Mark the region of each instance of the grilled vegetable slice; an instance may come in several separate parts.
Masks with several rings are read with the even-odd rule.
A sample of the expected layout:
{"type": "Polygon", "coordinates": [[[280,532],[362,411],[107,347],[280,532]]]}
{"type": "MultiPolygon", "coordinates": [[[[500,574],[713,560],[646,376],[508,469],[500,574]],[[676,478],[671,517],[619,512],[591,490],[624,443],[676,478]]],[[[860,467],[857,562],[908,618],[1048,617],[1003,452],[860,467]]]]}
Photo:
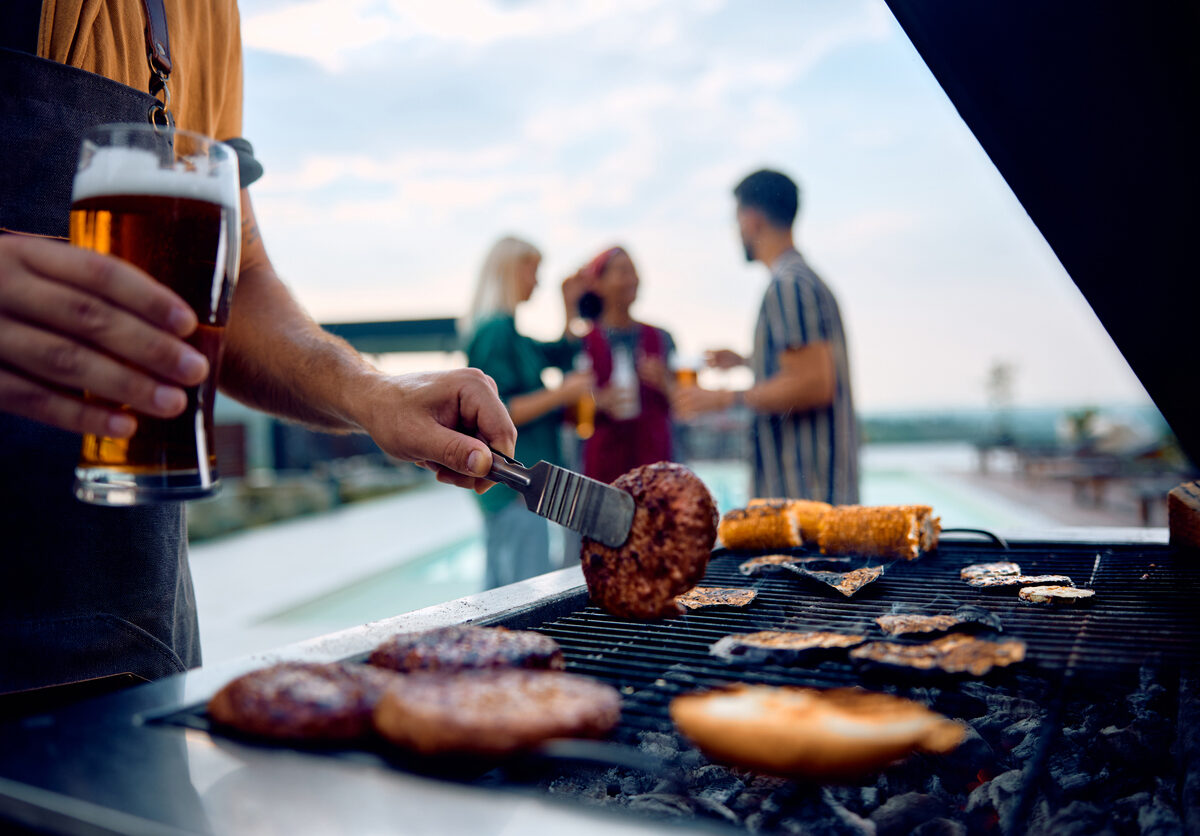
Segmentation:
{"type": "Polygon", "coordinates": [[[938,633],[959,629],[972,628],[998,631],[1002,630],[999,618],[993,613],[980,607],[965,605],[951,613],[930,615],[926,614],[894,614],[882,616],[874,619],[883,632],[892,636],[938,633]]]}
{"type": "Polygon", "coordinates": [[[832,651],[841,650],[861,644],[867,638],[863,635],[821,631],[800,632],[796,631],[761,631],[753,633],[726,636],[710,646],[710,654],[729,662],[743,661],[760,663],[771,662],[785,664],[832,651]]]}
{"type": "Polygon", "coordinates": [[[987,575],[968,580],[967,584],[973,588],[985,590],[1003,590],[1038,585],[1051,585],[1074,586],[1073,580],[1069,576],[1061,575],[987,575]]]}
{"type": "Polygon", "coordinates": [[[1019,564],[1009,561],[975,564],[964,567],[960,573],[961,580],[968,581],[977,578],[983,577],[1017,575],[1021,574],[1021,568],[1019,564]]]}
{"type": "Polygon", "coordinates": [[[851,563],[852,557],[805,556],[781,554],[772,554],[749,559],[739,565],[739,571],[744,575],[755,575],[770,571],[784,570],[788,564],[804,566],[823,565],[831,566],[851,563]]]}
{"type": "Polygon", "coordinates": [[[873,582],[883,575],[884,571],[883,567],[865,567],[846,572],[839,572],[816,570],[811,570],[801,566],[784,564],[784,568],[796,574],[818,581],[835,589],[847,597],[851,597],[863,587],[873,582]]]}
{"type": "Polygon", "coordinates": [[[1091,589],[1083,589],[1070,586],[1047,585],[1045,586],[1029,586],[1021,588],[1018,593],[1019,599],[1032,604],[1047,605],[1067,605],[1083,603],[1089,603],[1095,595],[1095,591],[1091,589]]]}
{"type": "Polygon", "coordinates": [[[931,642],[920,644],[905,644],[883,641],[864,644],[850,651],[850,656],[855,659],[889,666],[949,673],[969,673],[976,676],[982,676],[994,668],[1007,666],[1024,660],[1026,650],[1024,642],[1017,640],[995,642],[960,634],[952,634],[931,642]]]}
{"type": "Polygon", "coordinates": [[[676,602],[689,609],[697,609],[706,607],[721,606],[744,607],[753,601],[758,593],[753,589],[736,588],[696,587],[686,593],[676,596],[676,602]]]}

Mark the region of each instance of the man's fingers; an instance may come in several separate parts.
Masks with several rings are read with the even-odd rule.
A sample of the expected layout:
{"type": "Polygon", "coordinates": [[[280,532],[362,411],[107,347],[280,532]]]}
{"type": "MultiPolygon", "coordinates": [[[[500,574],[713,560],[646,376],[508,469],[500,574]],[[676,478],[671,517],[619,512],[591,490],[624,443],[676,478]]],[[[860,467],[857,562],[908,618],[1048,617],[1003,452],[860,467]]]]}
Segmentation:
{"type": "Polygon", "coordinates": [[[463,475],[448,468],[442,465],[435,465],[434,468],[437,481],[458,487],[470,489],[476,489],[478,484],[483,481],[475,477],[463,475]]]}
{"type": "Polygon", "coordinates": [[[150,323],[180,336],[186,336],[195,329],[197,322],[194,312],[180,297],[142,270],[116,257],[99,254],[63,243],[18,236],[5,236],[16,240],[6,241],[5,245],[30,270],[47,279],[73,286],[84,291],[107,299],[150,323]]]}
{"type": "Polygon", "coordinates": [[[181,388],[163,384],[87,346],[50,332],[37,329],[20,322],[8,320],[0,330],[0,362],[36,380],[71,389],[84,390],[101,399],[127,405],[137,412],[163,418],[175,417],[186,407],[186,395],[181,388]]]}
{"type": "Polygon", "coordinates": [[[70,339],[86,341],[106,353],[125,360],[160,377],[184,385],[198,385],[208,376],[209,366],[204,355],[174,336],[98,296],[52,281],[31,281],[17,294],[10,294],[4,301],[5,312],[33,326],[47,327],[70,339]]]}
{"type": "Polygon", "coordinates": [[[72,432],[119,438],[131,437],[136,428],[136,419],[127,414],[82,401],[39,385],[0,367],[0,402],[8,412],[72,432]]]}

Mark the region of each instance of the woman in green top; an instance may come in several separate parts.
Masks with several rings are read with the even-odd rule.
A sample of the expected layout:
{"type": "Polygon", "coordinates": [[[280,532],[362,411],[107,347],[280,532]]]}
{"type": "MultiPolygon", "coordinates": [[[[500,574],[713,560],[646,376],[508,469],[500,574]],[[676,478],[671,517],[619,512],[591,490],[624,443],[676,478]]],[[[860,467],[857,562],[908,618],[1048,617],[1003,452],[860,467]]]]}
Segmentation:
{"type": "MultiPolygon", "coordinates": [[[[565,336],[557,342],[543,343],[517,333],[514,316],[517,306],[529,299],[537,285],[537,271],[542,257],[533,244],[508,236],[494,244],[481,270],[472,306],[462,328],[468,364],[491,376],[519,431],[515,458],[530,466],[540,460],[561,463],[560,432],[563,408],[580,400],[593,387],[591,373],[567,372],[559,388],[545,389],[540,375],[549,366],[570,370],[578,345],[565,336]]],[[[547,521],[529,512],[518,494],[500,484],[478,498],[484,517],[487,554],[485,588],[497,587],[551,571],[547,521]]],[[[563,283],[564,305],[569,319],[577,294],[577,281],[570,279],[563,283]]]]}

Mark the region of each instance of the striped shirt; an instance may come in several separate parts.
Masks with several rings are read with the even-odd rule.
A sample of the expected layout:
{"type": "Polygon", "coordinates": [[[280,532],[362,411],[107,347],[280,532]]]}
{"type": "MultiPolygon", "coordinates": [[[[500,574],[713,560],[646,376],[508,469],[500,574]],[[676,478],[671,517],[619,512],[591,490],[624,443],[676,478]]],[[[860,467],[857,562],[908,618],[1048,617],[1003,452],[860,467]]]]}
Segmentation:
{"type": "Polygon", "coordinates": [[[783,253],[772,266],[772,278],[766,290],[756,326],[752,365],[757,383],[779,374],[781,353],[818,341],[828,341],[832,349],[836,376],[836,394],[830,406],[807,411],[775,415],[757,412],[752,425],[754,446],[754,491],[756,496],[803,498],[842,504],[858,503],[858,430],[853,406],[846,346],[839,310],[835,297],[794,248],[783,253]]]}

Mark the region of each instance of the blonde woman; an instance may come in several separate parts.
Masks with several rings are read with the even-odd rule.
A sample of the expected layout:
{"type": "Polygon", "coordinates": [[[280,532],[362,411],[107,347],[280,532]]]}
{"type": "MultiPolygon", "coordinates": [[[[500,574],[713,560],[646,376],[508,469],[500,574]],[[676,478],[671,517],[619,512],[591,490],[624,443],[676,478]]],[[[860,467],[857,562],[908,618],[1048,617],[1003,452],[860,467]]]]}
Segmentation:
{"type": "MultiPolygon", "coordinates": [[[[519,334],[515,324],[515,309],[530,298],[537,286],[541,254],[532,244],[514,237],[504,237],[493,245],[482,267],[469,314],[460,325],[469,365],[491,376],[519,431],[515,457],[527,465],[542,460],[561,463],[560,432],[563,408],[576,402],[592,388],[592,374],[567,371],[560,387],[544,388],[541,372],[551,365],[568,371],[572,366],[577,345],[566,338],[547,344],[519,334]]],[[[485,588],[501,586],[551,570],[547,521],[529,512],[517,493],[499,484],[478,498],[484,517],[487,553],[485,588]]],[[[574,277],[563,283],[564,306],[568,320],[576,304],[580,282],[574,277]]]]}

